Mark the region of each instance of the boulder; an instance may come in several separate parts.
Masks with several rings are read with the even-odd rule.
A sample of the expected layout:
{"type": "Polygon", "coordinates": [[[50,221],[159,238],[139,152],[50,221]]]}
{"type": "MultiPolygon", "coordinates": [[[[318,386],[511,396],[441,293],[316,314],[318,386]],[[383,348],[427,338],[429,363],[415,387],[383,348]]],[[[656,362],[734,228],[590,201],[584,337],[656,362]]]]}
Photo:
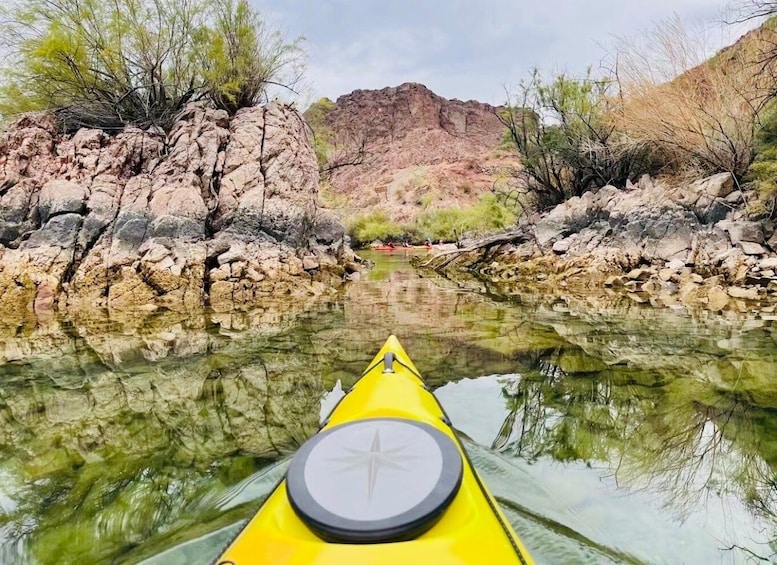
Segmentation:
{"type": "Polygon", "coordinates": [[[748,241],[740,241],[739,245],[745,255],[758,256],[764,255],[768,253],[766,249],[760,244],[748,241]]]}
{"type": "Polygon", "coordinates": [[[759,297],[759,293],[757,289],[753,288],[745,288],[734,286],[728,288],[727,292],[729,296],[733,298],[740,299],[757,300],[759,297]]]}
{"type": "Polygon", "coordinates": [[[721,311],[728,305],[729,299],[729,295],[721,286],[712,286],[707,293],[707,308],[713,311],[721,311]]]}
{"type": "Polygon", "coordinates": [[[740,221],[736,222],[730,221],[722,221],[717,223],[716,227],[728,233],[732,243],[735,245],[743,241],[761,244],[765,242],[763,225],[761,222],[747,221],[740,221]]]}

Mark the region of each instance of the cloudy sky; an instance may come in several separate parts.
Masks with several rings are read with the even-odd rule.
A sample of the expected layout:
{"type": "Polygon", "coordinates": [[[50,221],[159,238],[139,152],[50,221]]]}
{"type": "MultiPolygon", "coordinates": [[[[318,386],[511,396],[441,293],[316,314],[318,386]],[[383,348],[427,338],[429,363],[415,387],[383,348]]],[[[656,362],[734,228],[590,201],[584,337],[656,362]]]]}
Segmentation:
{"type": "Polygon", "coordinates": [[[504,85],[516,85],[534,66],[547,72],[584,73],[588,65],[596,69],[606,57],[616,37],[637,37],[657,22],[677,15],[685,22],[704,29],[709,46],[716,49],[735,40],[744,29],[724,25],[723,3],[715,0],[291,0],[252,0],[253,4],[271,23],[291,37],[304,36],[308,61],[304,102],[326,96],[332,99],[357,89],[374,89],[418,81],[445,98],[472,99],[497,104],[504,102],[504,85]]]}

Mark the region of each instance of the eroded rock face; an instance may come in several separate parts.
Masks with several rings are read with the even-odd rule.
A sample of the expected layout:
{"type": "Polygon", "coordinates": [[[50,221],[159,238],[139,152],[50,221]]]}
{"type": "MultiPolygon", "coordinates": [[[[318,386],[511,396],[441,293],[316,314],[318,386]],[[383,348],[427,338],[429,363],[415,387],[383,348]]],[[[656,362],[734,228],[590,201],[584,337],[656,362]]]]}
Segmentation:
{"type": "Polygon", "coordinates": [[[743,194],[734,190],[734,179],[728,172],[701,180],[686,186],[669,186],[646,177],[622,189],[608,186],[571,199],[519,226],[512,235],[504,236],[500,254],[490,255],[489,264],[480,264],[477,254],[469,259],[489,281],[528,285],[540,292],[556,292],[574,288],[619,289],[637,302],[649,302],[662,306],[694,305],[717,311],[728,309],[745,312],[753,301],[773,302],[777,295],[777,236],[772,222],[747,220],[743,208],[743,194]]]}
{"type": "Polygon", "coordinates": [[[357,90],[339,97],[324,119],[324,124],[335,136],[332,159],[348,161],[355,156],[358,147],[364,147],[364,156],[357,165],[333,168],[328,178],[333,193],[357,210],[368,212],[377,209],[387,213],[394,221],[405,222],[424,210],[470,206],[494,187],[497,180],[518,169],[518,156],[505,149],[499,149],[505,130],[493,106],[475,101],[449,100],[437,95],[421,84],[406,83],[399,86],[375,90],[357,90]]]}
{"type": "Polygon", "coordinates": [[[185,309],[207,303],[218,308],[254,303],[270,293],[320,294],[343,280],[342,264],[352,259],[341,224],[317,205],[318,169],[305,124],[294,110],[274,102],[266,106],[242,109],[232,119],[224,112],[191,104],[168,134],[129,128],[112,137],[99,130],[83,129],[68,138],[59,134],[50,115],[24,116],[0,137],[0,310],[53,309],[64,305],[121,308],[147,304],[185,309]]]}

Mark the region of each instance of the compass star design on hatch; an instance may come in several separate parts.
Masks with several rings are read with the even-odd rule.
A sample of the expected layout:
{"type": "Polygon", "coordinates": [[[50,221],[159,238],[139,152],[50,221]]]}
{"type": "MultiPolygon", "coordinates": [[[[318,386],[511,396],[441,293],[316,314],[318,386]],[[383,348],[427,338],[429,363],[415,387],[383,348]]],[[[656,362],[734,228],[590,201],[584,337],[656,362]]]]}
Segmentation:
{"type": "Polygon", "coordinates": [[[337,461],[346,465],[341,470],[363,469],[367,472],[368,485],[368,500],[372,497],[380,468],[388,468],[405,471],[409,469],[402,464],[418,458],[410,453],[403,453],[407,448],[403,446],[382,450],[380,442],[380,430],[376,426],[372,439],[370,450],[361,450],[348,447],[342,447],[349,454],[337,459],[337,461]]]}

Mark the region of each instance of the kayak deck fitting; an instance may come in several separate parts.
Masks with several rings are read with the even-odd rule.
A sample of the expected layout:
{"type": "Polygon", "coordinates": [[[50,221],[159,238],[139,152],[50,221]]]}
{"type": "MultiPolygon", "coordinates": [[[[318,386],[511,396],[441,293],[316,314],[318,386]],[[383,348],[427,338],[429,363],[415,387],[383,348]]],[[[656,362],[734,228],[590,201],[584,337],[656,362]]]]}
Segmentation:
{"type": "Polygon", "coordinates": [[[436,397],[425,387],[420,375],[395,336],[390,336],[367,370],[331,412],[318,434],[306,442],[293,457],[285,477],[215,563],[221,565],[278,564],[425,564],[440,563],[533,564],[531,558],[472,465],[467,454],[436,397]]]}

